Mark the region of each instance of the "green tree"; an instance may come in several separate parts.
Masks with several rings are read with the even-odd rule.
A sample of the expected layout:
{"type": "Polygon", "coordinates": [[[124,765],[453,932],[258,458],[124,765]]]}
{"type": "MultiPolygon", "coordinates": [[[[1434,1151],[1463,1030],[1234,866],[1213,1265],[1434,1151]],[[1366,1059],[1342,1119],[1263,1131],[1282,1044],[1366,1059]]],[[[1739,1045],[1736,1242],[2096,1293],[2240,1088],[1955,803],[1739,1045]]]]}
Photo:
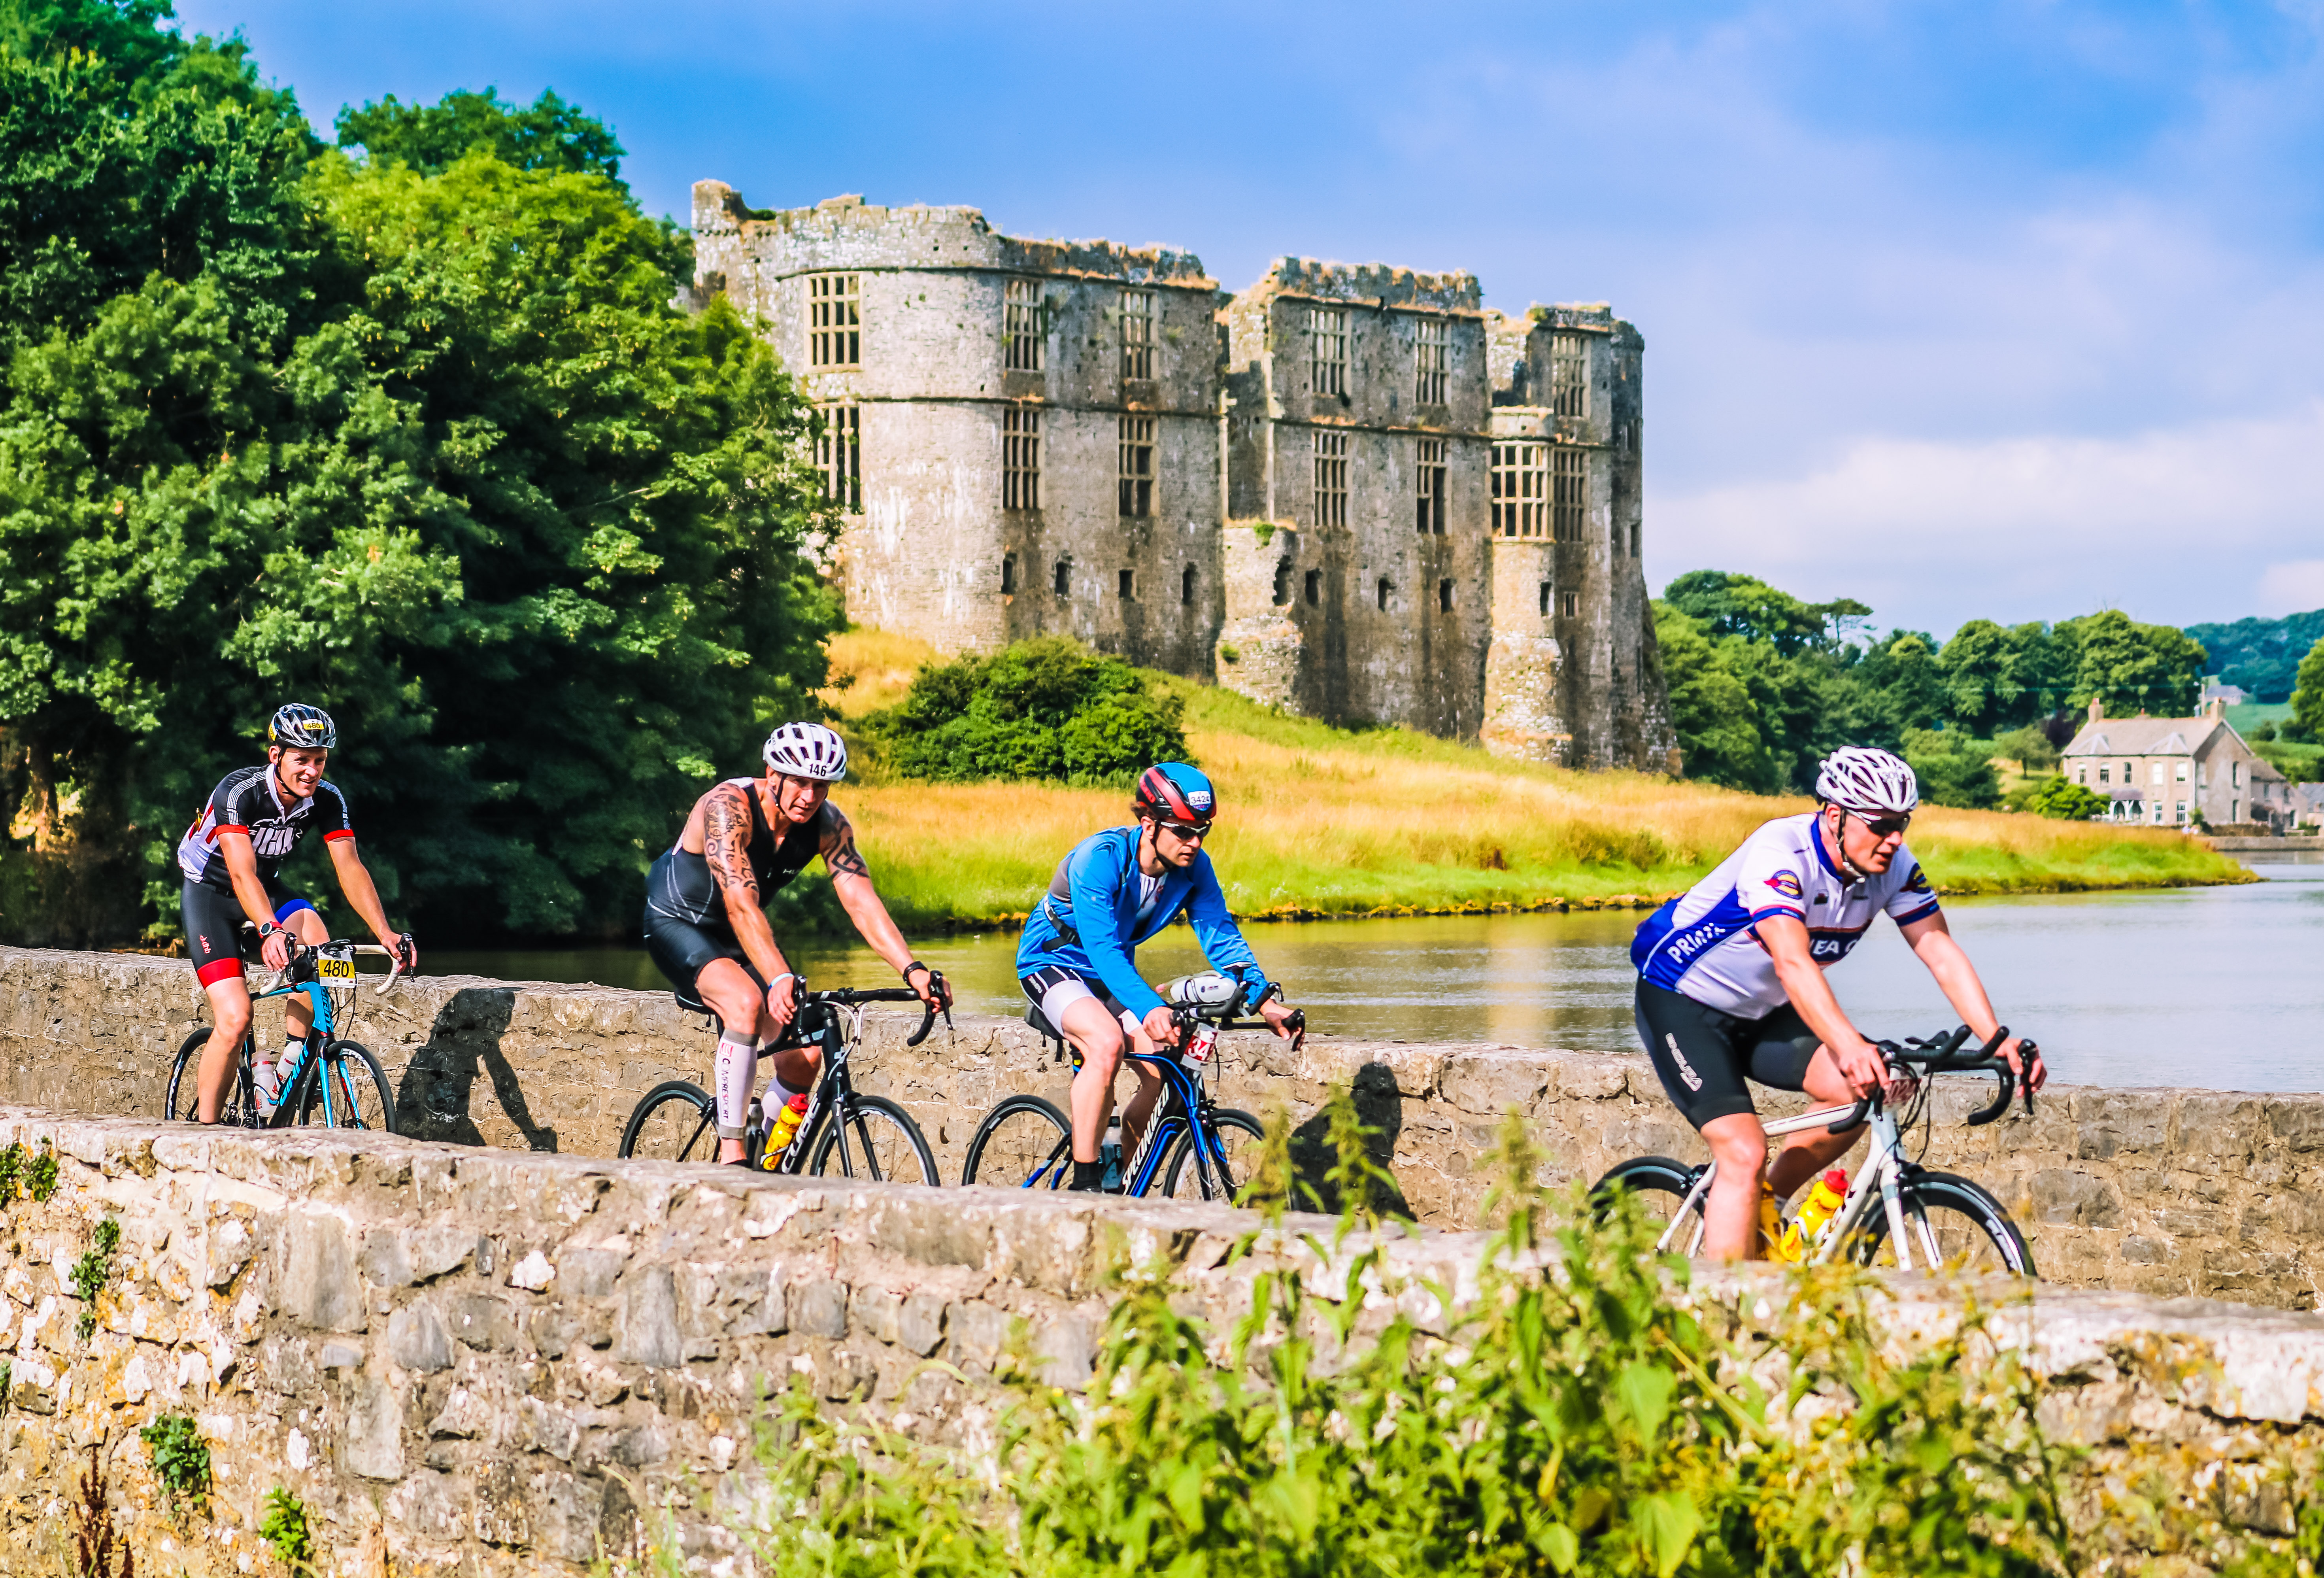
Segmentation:
{"type": "Polygon", "coordinates": [[[1973,619],[1960,625],[1937,659],[1944,679],[1944,715],[1956,725],[1983,735],[2029,725],[2062,705],[2068,687],[2067,677],[2059,671],[2059,645],[2046,625],[2037,622],[2005,628],[1991,620],[1973,619]]]}
{"type": "Polygon", "coordinates": [[[1677,610],[1703,623],[1714,637],[1732,636],[1772,644],[1780,656],[1790,657],[1807,651],[1834,649],[1872,610],[1846,597],[1818,604],[1809,604],[1754,577],[1728,572],[1693,571],[1676,577],[1665,588],[1665,598],[1677,610]]]}
{"type": "Polygon", "coordinates": [[[1957,730],[1914,729],[1904,732],[1902,753],[1915,773],[1923,799],[1930,804],[1962,808],[1991,808],[2003,803],[1997,776],[1990,760],[1991,743],[1957,730]]]}
{"type": "Polygon", "coordinates": [[[602,176],[617,182],[623,149],[607,126],[548,89],[530,106],[504,104],[490,86],[480,92],[455,91],[435,105],[403,104],[392,95],[378,102],[342,108],[336,124],[338,147],[363,150],[373,165],[401,162],[423,174],[440,174],[471,152],[480,151],[513,169],[602,176]]]}
{"type": "Polygon", "coordinates": [[[2118,716],[2142,712],[2168,716],[2191,714],[2207,658],[2202,646],[2175,628],[2135,623],[2117,610],[2111,610],[2061,623],[2056,628],[2061,642],[2072,651],[2070,704],[2080,707],[2094,698],[2101,701],[2108,714],[2118,716]]]}
{"type": "Polygon", "coordinates": [[[1772,792],[1783,786],[1781,773],[1766,746],[1758,709],[1748,682],[1736,669],[1730,655],[1707,635],[1704,625],[1665,600],[1654,603],[1656,635],[1669,699],[1672,722],[1681,748],[1683,771],[1690,777],[1757,792],[1772,792]]]}
{"type": "Polygon", "coordinates": [[[902,703],[866,720],[866,728],[884,744],[891,766],[905,777],[935,781],[1021,780],[1102,784],[1125,782],[1155,761],[1187,760],[1179,697],[1152,689],[1139,672],[1118,658],[1096,656],[1065,637],[1046,637],[1018,642],[988,658],[973,657],[922,668],[902,703]]]}
{"type": "Polygon", "coordinates": [[[2310,741],[2324,740],[2324,639],[2319,639],[2298,665],[2291,700],[2293,719],[2310,741]]]}

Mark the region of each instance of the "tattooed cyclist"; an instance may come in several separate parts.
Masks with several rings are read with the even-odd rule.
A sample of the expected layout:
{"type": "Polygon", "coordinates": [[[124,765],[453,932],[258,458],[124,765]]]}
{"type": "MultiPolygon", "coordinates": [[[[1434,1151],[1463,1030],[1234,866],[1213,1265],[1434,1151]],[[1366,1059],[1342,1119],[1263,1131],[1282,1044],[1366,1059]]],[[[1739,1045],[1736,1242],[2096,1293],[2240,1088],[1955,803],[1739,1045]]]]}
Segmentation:
{"type": "MultiPolygon", "coordinates": [[[[721,1162],[744,1160],[746,1123],[760,1047],[778,1041],[797,1012],[800,977],[788,965],[762,909],[766,900],[820,855],[839,900],[866,943],[932,1008],[948,1007],[951,993],[912,953],[877,893],[848,820],[827,798],[831,785],[845,777],[848,755],[839,735],[820,724],[794,722],[777,728],[765,743],[766,776],[723,780],[696,801],[675,845],[650,867],[644,923],[647,946],[657,964],[677,986],[693,991],[723,1022],[714,1070],[721,1162]]],[[[811,1087],[819,1069],[819,1050],[812,1046],[776,1050],[773,1110],[811,1087]]]]}

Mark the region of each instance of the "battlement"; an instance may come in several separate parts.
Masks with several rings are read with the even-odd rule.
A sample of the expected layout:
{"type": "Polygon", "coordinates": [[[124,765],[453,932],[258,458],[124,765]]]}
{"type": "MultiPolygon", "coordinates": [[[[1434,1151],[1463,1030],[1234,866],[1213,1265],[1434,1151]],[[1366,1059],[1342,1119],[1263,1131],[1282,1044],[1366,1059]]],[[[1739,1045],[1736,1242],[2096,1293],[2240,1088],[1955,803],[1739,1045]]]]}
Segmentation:
{"type": "Polygon", "coordinates": [[[1267,273],[1238,300],[1261,300],[1272,297],[1310,298],[1384,307],[1405,307],[1467,314],[1482,312],[1481,287],[1476,276],[1465,271],[1433,274],[1379,263],[1349,264],[1303,257],[1277,257],[1267,273]]]}

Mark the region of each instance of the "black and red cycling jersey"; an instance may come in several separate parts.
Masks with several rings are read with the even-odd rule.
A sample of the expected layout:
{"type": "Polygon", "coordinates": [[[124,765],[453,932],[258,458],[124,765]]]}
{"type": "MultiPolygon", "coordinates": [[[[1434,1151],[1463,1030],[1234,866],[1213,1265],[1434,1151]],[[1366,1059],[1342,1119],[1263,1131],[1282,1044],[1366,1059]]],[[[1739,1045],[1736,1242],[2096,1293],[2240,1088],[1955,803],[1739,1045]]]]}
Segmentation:
{"type": "Polygon", "coordinates": [[[306,834],[319,831],[326,843],[353,836],[347,804],[342,792],[327,780],[319,781],[313,795],[292,801],[284,793],[271,763],[260,763],[231,773],[217,784],[180,844],[177,858],[188,881],[231,891],[232,883],[218,847],[218,834],[230,829],[250,835],[261,881],[270,881],[306,834]]]}

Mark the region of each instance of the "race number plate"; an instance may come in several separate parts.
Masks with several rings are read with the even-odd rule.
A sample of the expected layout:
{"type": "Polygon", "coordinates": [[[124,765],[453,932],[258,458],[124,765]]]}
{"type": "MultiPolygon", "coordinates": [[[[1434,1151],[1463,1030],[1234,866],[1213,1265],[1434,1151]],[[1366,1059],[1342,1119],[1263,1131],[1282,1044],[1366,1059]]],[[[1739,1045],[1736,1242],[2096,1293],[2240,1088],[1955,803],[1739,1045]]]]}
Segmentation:
{"type": "Polygon", "coordinates": [[[336,958],[326,955],[318,960],[318,978],[324,980],[355,980],[358,972],[354,960],[347,958],[336,958]]]}

